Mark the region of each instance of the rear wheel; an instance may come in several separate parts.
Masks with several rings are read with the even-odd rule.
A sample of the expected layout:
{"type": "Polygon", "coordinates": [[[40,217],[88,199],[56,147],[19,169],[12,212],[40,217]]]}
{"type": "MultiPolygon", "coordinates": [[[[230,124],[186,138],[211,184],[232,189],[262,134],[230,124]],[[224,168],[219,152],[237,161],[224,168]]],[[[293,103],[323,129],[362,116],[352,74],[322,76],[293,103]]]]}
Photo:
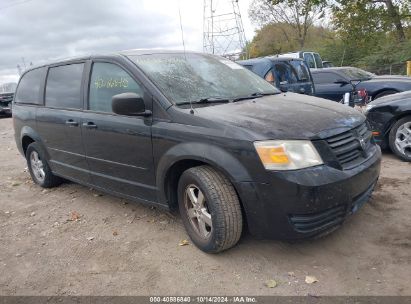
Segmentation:
{"type": "Polygon", "coordinates": [[[191,239],[196,246],[205,252],[212,253],[216,253],[230,248],[236,244],[240,238],[242,230],[243,222],[240,204],[238,197],[231,183],[225,176],[208,166],[200,166],[189,169],[183,173],[179,181],[178,192],[179,208],[183,223],[191,239]]]}
{"type": "Polygon", "coordinates": [[[389,144],[392,151],[400,158],[406,161],[411,161],[411,116],[408,116],[397,121],[393,126],[389,134],[389,144]]]}
{"type": "Polygon", "coordinates": [[[32,178],[34,182],[44,188],[50,188],[61,184],[62,179],[54,175],[51,170],[49,166],[39,145],[35,141],[27,147],[26,154],[26,158],[29,171],[32,178]]]}

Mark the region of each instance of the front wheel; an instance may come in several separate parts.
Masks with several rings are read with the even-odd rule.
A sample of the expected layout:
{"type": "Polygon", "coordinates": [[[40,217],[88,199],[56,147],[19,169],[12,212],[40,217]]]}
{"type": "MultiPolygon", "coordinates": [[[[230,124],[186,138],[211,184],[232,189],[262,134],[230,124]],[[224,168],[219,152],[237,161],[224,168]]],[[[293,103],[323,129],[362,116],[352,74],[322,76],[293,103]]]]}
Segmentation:
{"type": "Polygon", "coordinates": [[[191,239],[196,246],[205,252],[212,253],[217,253],[232,247],[237,243],[241,236],[243,224],[242,214],[239,200],[232,184],[225,176],[208,166],[200,166],[186,170],[181,176],[178,187],[178,194],[179,208],[183,223],[191,239]]]}
{"type": "Polygon", "coordinates": [[[389,136],[389,144],[392,151],[400,158],[406,161],[411,162],[411,116],[408,116],[401,119],[396,122],[391,129],[389,136]]]}

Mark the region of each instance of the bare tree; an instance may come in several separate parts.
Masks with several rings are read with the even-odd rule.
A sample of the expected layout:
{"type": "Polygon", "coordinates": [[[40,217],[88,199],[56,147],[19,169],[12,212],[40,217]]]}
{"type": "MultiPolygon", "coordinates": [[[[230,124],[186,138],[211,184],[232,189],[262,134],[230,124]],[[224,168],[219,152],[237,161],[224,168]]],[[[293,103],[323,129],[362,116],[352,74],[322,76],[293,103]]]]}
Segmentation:
{"type": "Polygon", "coordinates": [[[296,35],[290,36],[288,32],[284,29],[281,30],[289,43],[295,36],[301,49],[304,47],[308,31],[308,29],[325,16],[325,1],[317,0],[254,0],[249,9],[249,14],[252,21],[261,26],[271,23],[284,24],[288,25],[287,28],[292,28],[296,35]]]}

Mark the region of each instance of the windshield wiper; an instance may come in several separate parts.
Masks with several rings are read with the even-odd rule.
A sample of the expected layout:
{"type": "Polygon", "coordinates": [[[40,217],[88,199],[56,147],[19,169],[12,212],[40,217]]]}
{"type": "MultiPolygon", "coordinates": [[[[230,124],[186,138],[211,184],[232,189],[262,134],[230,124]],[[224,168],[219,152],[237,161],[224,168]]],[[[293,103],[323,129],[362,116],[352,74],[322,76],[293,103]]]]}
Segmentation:
{"type": "Polygon", "coordinates": [[[249,99],[253,99],[258,98],[269,95],[274,95],[279,94],[278,92],[266,93],[257,92],[250,94],[250,95],[238,97],[233,99],[232,102],[234,102],[249,99]]]}
{"type": "Polygon", "coordinates": [[[187,101],[176,104],[178,105],[197,104],[217,103],[228,103],[230,100],[228,98],[216,97],[210,97],[208,98],[203,98],[198,100],[192,101],[187,101]]]}

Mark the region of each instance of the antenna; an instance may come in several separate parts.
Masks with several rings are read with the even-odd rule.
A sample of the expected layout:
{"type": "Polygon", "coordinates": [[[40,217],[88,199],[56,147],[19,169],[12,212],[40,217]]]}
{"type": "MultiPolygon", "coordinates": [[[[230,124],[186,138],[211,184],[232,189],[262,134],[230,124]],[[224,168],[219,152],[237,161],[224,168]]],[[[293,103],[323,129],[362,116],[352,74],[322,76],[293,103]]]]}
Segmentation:
{"type": "MultiPolygon", "coordinates": [[[[180,2],[179,0],[178,5],[179,17],[181,33],[183,48],[184,52],[184,56],[185,60],[187,60],[186,53],[184,38],[182,23],[181,13],[180,6],[180,2]]],[[[194,109],[191,100],[190,101],[190,113],[193,114],[194,114],[194,109]]]]}
{"type": "Polygon", "coordinates": [[[203,25],[203,51],[208,53],[221,55],[230,59],[236,59],[243,55],[247,56],[246,47],[246,40],[238,0],[204,0],[203,25]]]}
{"type": "Polygon", "coordinates": [[[178,3],[179,18],[180,24],[181,35],[183,47],[185,59],[186,59],[186,51],[185,46],[184,35],[183,31],[182,22],[180,6],[180,0],[178,3]]]}

